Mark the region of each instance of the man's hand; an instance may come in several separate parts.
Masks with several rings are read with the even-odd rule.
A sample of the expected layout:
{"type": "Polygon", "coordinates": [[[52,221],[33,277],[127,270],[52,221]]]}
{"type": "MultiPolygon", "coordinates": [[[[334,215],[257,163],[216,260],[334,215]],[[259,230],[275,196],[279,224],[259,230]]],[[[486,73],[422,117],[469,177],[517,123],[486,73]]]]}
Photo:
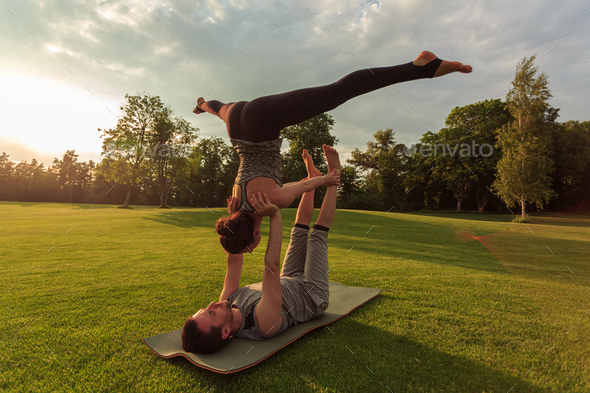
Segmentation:
{"type": "Polygon", "coordinates": [[[239,208],[237,199],[232,196],[231,196],[225,201],[227,201],[228,207],[228,213],[231,215],[239,209],[237,208],[239,208]]]}
{"type": "Polygon", "coordinates": [[[271,203],[266,193],[261,194],[259,191],[257,196],[253,193],[250,199],[250,204],[255,210],[257,215],[263,216],[267,216],[271,217],[278,213],[279,213],[279,208],[275,205],[271,203]]]}

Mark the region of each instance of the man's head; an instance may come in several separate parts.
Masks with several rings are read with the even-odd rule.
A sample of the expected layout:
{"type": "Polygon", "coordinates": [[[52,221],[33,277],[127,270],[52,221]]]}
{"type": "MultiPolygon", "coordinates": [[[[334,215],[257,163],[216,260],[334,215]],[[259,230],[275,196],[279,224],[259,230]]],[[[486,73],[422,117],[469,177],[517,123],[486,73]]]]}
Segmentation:
{"type": "Polygon", "coordinates": [[[220,237],[220,242],[225,250],[232,254],[238,254],[247,252],[251,252],[257,247],[261,240],[260,227],[262,217],[256,214],[239,211],[230,216],[221,217],[216,224],[216,230],[220,237]]]}
{"type": "Polygon", "coordinates": [[[215,352],[222,348],[226,343],[231,333],[231,327],[234,321],[234,317],[231,308],[231,304],[227,301],[217,303],[212,301],[207,308],[202,309],[186,320],[181,336],[183,349],[188,352],[207,354],[215,352]]]}

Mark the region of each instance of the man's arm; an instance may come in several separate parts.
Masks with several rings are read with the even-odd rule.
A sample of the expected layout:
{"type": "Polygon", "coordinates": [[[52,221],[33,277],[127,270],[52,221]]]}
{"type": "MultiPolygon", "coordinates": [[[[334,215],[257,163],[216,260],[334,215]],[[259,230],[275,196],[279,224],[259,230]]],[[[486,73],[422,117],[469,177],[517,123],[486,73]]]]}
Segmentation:
{"type": "Polygon", "coordinates": [[[220,298],[220,302],[226,299],[226,298],[240,287],[240,283],[243,261],[243,254],[233,254],[227,253],[227,269],[225,278],[224,283],[224,287],[221,293],[220,298]]]}
{"type": "Polygon", "coordinates": [[[263,201],[262,196],[254,199],[250,199],[250,203],[260,215],[269,215],[270,219],[270,228],[269,239],[264,261],[265,265],[263,273],[262,288],[262,296],[257,308],[255,316],[261,331],[265,336],[270,337],[275,336],[282,324],[280,312],[282,305],[282,292],[280,282],[280,256],[282,241],[282,220],[280,212],[277,206],[271,204],[265,193],[263,201]]]}

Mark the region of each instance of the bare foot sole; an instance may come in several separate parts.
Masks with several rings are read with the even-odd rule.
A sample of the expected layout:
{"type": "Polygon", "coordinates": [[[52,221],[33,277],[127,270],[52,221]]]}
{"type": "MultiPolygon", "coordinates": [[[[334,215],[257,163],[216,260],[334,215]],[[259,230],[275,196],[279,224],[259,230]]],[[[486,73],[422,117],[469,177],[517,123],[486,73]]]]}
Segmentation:
{"type": "MultiPolygon", "coordinates": [[[[455,61],[446,61],[444,59],[436,71],[434,77],[442,76],[453,72],[470,73],[472,72],[472,67],[455,61]]],[[[425,65],[429,63],[437,58],[437,56],[431,52],[427,51],[422,51],[418,56],[413,62],[414,65],[421,66],[425,65]]]]}
{"type": "Polygon", "coordinates": [[[329,173],[337,176],[341,174],[342,168],[340,163],[339,154],[335,148],[325,145],[322,146],[327,161],[328,163],[329,173]]]}
{"type": "Polygon", "coordinates": [[[304,149],[302,155],[304,161],[307,169],[308,174],[308,178],[317,177],[322,176],[320,171],[314,166],[313,160],[311,156],[308,152],[308,151],[304,149]]]}

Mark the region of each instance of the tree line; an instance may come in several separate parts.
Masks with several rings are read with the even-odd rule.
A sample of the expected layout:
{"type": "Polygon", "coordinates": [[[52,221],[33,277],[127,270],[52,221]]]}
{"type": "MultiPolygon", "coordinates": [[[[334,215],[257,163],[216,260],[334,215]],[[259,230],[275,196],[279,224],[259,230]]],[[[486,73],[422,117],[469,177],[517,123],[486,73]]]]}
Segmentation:
{"type": "MultiPolygon", "coordinates": [[[[548,79],[544,73],[538,75],[533,56],[517,64],[514,80],[505,100],[491,99],[453,109],[438,132],[427,131],[416,145],[408,146],[396,142],[392,128],[376,131],[364,150],[354,149],[342,170],[338,208],[391,211],[433,210],[452,209],[520,213],[524,217],[527,211],[547,209],[557,211],[588,208],[590,171],[590,121],[557,122],[560,110],[549,105],[548,79]]],[[[225,200],[230,195],[239,164],[238,154],[219,137],[199,138],[197,129],[184,120],[173,116],[173,111],[156,96],[139,94],[125,96],[126,104],[120,108],[123,114],[113,129],[98,129],[103,140],[102,158],[100,162],[79,162],[73,149],[47,167],[35,160],[13,163],[5,152],[0,157],[0,200],[21,201],[122,204],[126,209],[132,204],[157,205],[163,208],[170,206],[225,207],[225,200]]],[[[300,153],[307,148],[321,172],[328,170],[320,145],[337,145],[338,139],[331,134],[336,122],[329,114],[322,114],[283,130],[280,135],[289,142],[289,149],[282,154],[282,179],[284,183],[300,180],[308,176],[300,153]]],[[[316,206],[320,205],[324,190],[315,193],[316,206]]]]}

